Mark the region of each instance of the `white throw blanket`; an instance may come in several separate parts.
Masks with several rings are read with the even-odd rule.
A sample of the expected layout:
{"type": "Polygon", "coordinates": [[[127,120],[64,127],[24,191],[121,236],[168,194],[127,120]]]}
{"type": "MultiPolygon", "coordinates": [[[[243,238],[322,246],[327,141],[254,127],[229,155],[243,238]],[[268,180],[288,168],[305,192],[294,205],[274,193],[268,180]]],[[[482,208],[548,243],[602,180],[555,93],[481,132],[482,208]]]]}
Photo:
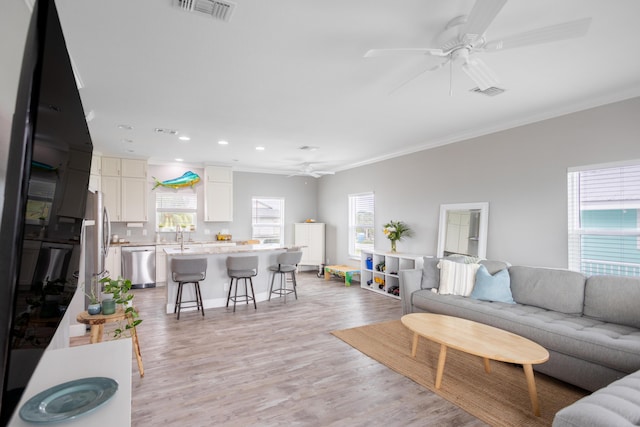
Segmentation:
{"type": "Polygon", "coordinates": [[[440,282],[438,290],[438,294],[449,294],[466,296],[470,295],[474,287],[476,274],[480,264],[465,264],[442,259],[438,265],[440,269],[440,282]]]}

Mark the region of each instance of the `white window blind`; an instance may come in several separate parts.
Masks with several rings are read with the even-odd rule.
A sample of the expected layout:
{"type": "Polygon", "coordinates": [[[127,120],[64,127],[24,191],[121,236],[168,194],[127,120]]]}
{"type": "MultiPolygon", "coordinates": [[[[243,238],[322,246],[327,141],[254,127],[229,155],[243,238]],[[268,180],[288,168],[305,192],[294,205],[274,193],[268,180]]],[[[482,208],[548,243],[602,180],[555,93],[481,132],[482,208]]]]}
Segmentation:
{"type": "Polygon", "coordinates": [[[254,197],[252,200],[252,238],[261,240],[262,243],[275,243],[284,244],[284,198],[266,198],[254,197]]]}
{"type": "Polygon", "coordinates": [[[195,231],[197,220],[197,193],[182,191],[177,193],[169,192],[156,192],[156,231],[165,232],[169,232],[176,231],[179,225],[183,231],[195,231]]]}
{"type": "Polygon", "coordinates": [[[374,192],[364,193],[349,195],[349,255],[352,257],[359,257],[362,250],[374,250],[374,237],[375,233],[374,224],[374,192]]]}
{"type": "Polygon", "coordinates": [[[634,164],[600,167],[569,171],[568,176],[568,224],[569,268],[590,275],[601,275],[640,276],[640,161],[634,164]]]}

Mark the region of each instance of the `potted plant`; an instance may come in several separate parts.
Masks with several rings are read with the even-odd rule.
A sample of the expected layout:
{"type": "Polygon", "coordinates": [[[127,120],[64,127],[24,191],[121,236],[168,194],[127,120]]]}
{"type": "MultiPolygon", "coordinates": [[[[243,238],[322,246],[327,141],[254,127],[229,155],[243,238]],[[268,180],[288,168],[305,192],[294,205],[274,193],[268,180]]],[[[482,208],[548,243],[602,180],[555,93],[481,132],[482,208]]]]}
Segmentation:
{"type": "Polygon", "coordinates": [[[84,294],[88,297],[89,301],[89,304],[87,308],[87,312],[91,315],[93,315],[100,314],[101,310],[101,304],[96,295],[94,290],[92,289],[90,294],[84,294]]]}
{"type": "Polygon", "coordinates": [[[411,237],[413,233],[409,226],[405,223],[401,221],[391,221],[384,225],[383,231],[385,235],[391,242],[391,252],[396,252],[396,245],[397,241],[401,240],[405,237],[411,237]]]}
{"type": "Polygon", "coordinates": [[[126,332],[140,324],[143,320],[139,318],[139,314],[133,305],[133,301],[134,295],[130,291],[132,287],[132,282],[128,279],[124,279],[120,277],[113,279],[109,277],[105,277],[99,281],[104,284],[103,294],[112,294],[112,301],[106,304],[110,306],[113,304],[113,311],[109,310],[105,310],[105,304],[109,300],[103,300],[102,305],[103,314],[114,314],[116,306],[121,306],[126,314],[132,321],[127,323],[124,327],[120,326],[114,331],[114,338],[119,338],[126,332]]]}

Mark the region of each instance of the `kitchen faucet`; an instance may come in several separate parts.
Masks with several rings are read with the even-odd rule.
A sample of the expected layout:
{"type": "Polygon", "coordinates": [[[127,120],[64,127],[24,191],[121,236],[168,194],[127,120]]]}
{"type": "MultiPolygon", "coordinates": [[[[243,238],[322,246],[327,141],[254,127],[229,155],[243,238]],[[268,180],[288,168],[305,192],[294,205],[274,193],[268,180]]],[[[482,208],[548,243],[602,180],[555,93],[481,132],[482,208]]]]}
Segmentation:
{"type": "Polygon", "coordinates": [[[180,224],[176,225],[176,238],[177,242],[179,240],[181,244],[181,251],[184,251],[184,232],[181,226],[179,225],[180,224]]]}

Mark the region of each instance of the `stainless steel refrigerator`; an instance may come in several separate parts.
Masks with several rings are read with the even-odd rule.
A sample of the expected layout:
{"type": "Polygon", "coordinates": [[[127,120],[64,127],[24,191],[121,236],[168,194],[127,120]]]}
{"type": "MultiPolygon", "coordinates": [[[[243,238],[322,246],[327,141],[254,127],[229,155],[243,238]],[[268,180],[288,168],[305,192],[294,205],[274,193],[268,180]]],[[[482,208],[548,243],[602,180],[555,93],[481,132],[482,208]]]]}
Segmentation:
{"type": "MultiPolygon", "coordinates": [[[[85,229],[85,292],[91,295],[92,286],[95,286],[94,290],[98,296],[102,287],[98,285],[99,280],[109,275],[105,267],[105,262],[110,246],[110,241],[111,227],[108,212],[103,202],[103,193],[99,191],[94,192],[90,191],[87,198],[87,204],[86,217],[84,225],[85,229]]],[[[85,304],[88,304],[88,299],[85,299],[85,304]]]]}

